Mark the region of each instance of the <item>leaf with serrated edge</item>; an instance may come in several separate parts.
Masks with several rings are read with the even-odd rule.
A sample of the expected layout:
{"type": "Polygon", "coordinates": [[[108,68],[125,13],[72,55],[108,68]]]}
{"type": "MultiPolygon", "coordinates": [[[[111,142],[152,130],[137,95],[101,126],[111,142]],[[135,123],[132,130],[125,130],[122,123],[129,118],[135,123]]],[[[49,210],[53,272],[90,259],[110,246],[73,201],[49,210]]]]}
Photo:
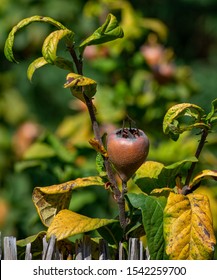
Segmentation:
{"type": "Polygon", "coordinates": [[[49,17],[47,17],[35,15],[36,16],[29,17],[22,20],[12,28],[5,43],[4,52],[5,55],[8,60],[12,62],[17,62],[14,57],[13,52],[14,37],[16,32],[17,32],[24,27],[34,22],[45,22],[53,25],[59,29],[67,29],[66,27],[59,22],[49,17]]]}
{"type": "Polygon", "coordinates": [[[29,66],[27,70],[27,76],[30,81],[31,81],[34,73],[37,69],[42,67],[48,63],[44,58],[45,57],[40,57],[36,59],[29,65],[29,66]]]}
{"type": "Polygon", "coordinates": [[[166,244],[166,252],[170,259],[177,260],[205,260],[212,259],[214,250],[214,246],[216,242],[213,230],[212,219],[208,198],[204,195],[198,194],[190,194],[186,196],[179,194],[170,193],[167,202],[167,204],[164,210],[164,236],[166,244]]]}
{"type": "Polygon", "coordinates": [[[36,208],[40,218],[43,224],[48,227],[52,221],[54,217],[59,211],[63,209],[68,208],[73,190],[78,188],[82,188],[90,186],[105,186],[100,177],[96,176],[91,176],[93,177],[78,178],[74,180],[65,183],[44,187],[38,187],[34,188],[33,194],[32,196],[33,202],[36,208]]]}
{"type": "Polygon", "coordinates": [[[61,211],[55,216],[55,217],[47,231],[47,236],[48,238],[52,235],[54,234],[58,240],[64,239],[77,234],[86,232],[94,230],[106,225],[119,221],[112,219],[108,219],[92,218],[82,215],[79,214],[66,209],[65,209],[61,211]]]}
{"type": "Polygon", "coordinates": [[[55,62],[57,58],[56,51],[57,53],[57,48],[59,41],[65,37],[66,37],[66,40],[73,41],[73,38],[74,34],[71,30],[67,29],[63,29],[61,30],[57,30],[49,34],[45,40],[44,41],[42,48],[42,54],[45,59],[48,63],[55,64],[55,62]]]}

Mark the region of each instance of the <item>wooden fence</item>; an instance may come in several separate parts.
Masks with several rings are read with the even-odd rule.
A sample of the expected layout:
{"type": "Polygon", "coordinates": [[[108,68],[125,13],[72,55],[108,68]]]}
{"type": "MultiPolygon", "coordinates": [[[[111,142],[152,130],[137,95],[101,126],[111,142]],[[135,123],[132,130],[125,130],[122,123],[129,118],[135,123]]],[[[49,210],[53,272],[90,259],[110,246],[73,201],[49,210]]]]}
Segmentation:
{"type": "MultiPolygon", "coordinates": [[[[142,242],[136,238],[129,238],[128,242],[127,251],[124,247],[124,243],[120,243],[115,258],[111,258],[110,256],[108,243],[104,239],[100,240],[98,247],[98,254],[97,259],[102,260],[116,259],[117,260],[145,260],[149,259],[148,249],[144,249],[142,242]]],[[[74,252],[70,252],[70,253],[67,257],[67,259],[83,260],[87,260],[96,259],[95,255],[93,259],[93,254],[91,246],[91,240],[88,236],[84,236],[82,240],[76,240],[74,248],[74,252]]],[[[63,253],[59,251],[55,237],[56,236],[51,236],[48,242],[45,235],[42,240],[43,249],[41,255],[41,260],[61,260],[66,259],[63,255],[63,253]]],[[[0,260],[18,260],[16,238],[12,236],[8,237],[1,238],[1,232],[0,235],[0,260]]],[[[28,243],[25,248],[25,253],[24,260],[32,260],[31,243],[28,243]]]]}

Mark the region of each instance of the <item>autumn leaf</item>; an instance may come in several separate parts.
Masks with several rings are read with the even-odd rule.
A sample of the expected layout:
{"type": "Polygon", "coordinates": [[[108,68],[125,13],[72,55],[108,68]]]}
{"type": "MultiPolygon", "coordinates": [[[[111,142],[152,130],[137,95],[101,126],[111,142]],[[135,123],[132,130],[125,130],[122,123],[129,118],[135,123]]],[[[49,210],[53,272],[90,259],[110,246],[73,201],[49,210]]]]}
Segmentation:
{"type": "Polygon", "coordinates": [[[103,155],[104,157],[108,157],[107,151],[105,149],[103,145],[101,145],[97,139],[90,139],[89,142],[92,147],[99,153],[103,155]]]}
{"type": "Polygon", "coordinates": [[[200,184],[201,181],[206,179],[210,179],[217,180],[217,171],[211,170],[204,170],[202,171],[194,177],[192,181],[189,186],[189,189],[192,189],[199,184],[200,184]]]}
{"type": "Polygon", "coordinates": [[[76,97],[85,103],[85,99],[83,94],[84,94],[90,98],[91,98],[95,95],[96,91],[97,84],[96,81],[81,75],[74,73],[69,73],[66,78],[66,83],[64,84],[64,88],[70,88],[72,95],[76,97]]]}
{"type": "Polygon", "coordinates": [[[182,104],[177,104],[173,106],[169,109],[164,117],[163,124],[163,130],[165,134],[169,134],[169,135],[175,142],[179,137],[179,135],[185,131],[191,130],[194,128],[204,128],[209,129],[209,127],[200,119],[202,118],[204,114],[204,110],[200,107],[194,104],[188,103],[180,103],[182,104]],[[184,117],[183,116],[187,117],[186,116],[191,118],[192,122],[192,124],[181,124],[180,119],[180,117],[184,117]]]}
{"type": "Polygon", "coordinates": [[[77,234],[86,232],[94,230],[106,225],[116,222],[118,222],[118,220],[108,219],[92,218],[82,215],[79,214],[66,209],[65,209],[61,211],[55,216],[55,217],[47,231],[47,237],[50,238],[52,234],[53,236],[54,234],[58,241],[59,240],[64,239],[77,234]]]}
{"type": "Polygon", "coordinates": [[[33,192],[32,198],[40,218],[43,224],[48,227],[51,223],[54,217],[60,210],[68,208],[72,193],[74,189],[86,187],[95,185],[98,186],[105,186],[100,177],[96,176],[92,176],[90,177],[80,178],[60,184],[44,187],[36,187],[33,192]]]}
{"type": "Polygon", "coordinates": [[[177,260],[205,260],[212,259],[214,250],[214,246],[216,242],[213,230],[212,221],[212,217],[208,198],[204,195],[200,194],[190,194],[186,196],[179,194],[170,193],[164,212],[164,235],[166,246],[166,252],[170,259],[177,260]]]}
{"type": "Polygon", "coordinates": [[[44,57],[40,57],[36,59],[29,65],[29,66],[27,70],[27,76],[30,81],[32,81],[33,74],[34,74],[36,70],[42,67],[47,64],[49,63],[46,61],[44,57]]]}
{"type": "MultiPolygon", "coordinates": [[[[57,51],[58,44],[61,39],[65,38],[65,40],[69,42],[73,42],[74,34],[71,30],[67,29],[60,29],[62,30],[57,30],[49,34],[45,40],[44,41],[42,48],[42,54],[46,61],[51,64],[55,64],[55,62],[57,59],[58,58],[56,53],[57,51]]],[[[70,69],[72,70],[74,68],[70,68],[69,71],[70,69]]]]}

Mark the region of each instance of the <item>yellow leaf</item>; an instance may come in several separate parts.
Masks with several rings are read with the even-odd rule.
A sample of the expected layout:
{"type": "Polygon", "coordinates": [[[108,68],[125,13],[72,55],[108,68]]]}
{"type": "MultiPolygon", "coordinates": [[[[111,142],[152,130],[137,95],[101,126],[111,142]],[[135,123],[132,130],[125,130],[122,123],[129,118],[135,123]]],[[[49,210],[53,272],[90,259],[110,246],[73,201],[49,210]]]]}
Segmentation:
{"type": "Polygon", "coordinates": [[[90,139],[89,142],[90,144],[94,149],[105,157],[108,157],[107,151],[105,149],[103,145],[101,145],[97,139],[90,139]]]}
{"type": "Polygon", "coordinates": [[[109,219],[90,218],[86,216],[82,215],[79,214],[66,209],[64,209],[58,213],[52,222],[47,232],[47,237],[50,238],[50,236],[54,234],[58,240],[64,239],[77,234],[86,232],[94,230],[111,223],[118,222],[117,220],[109,219]]]}
{"type": "Polygon", "coordinates": [[[166,246],[166,252],[170,259],[179,260],[201,260],[212,259],[214,248],[216,242],[213,229],[212,220],[208,198],[204,195],[198,194],[190,194],[186,196],[179,194],[170,193],[164,212],[164,235],[166,246]]]}
{"type": "Polygon", "coordinates": [[[64,84],[64,88],[70,88],[71,91],[73,95],[85,103],[84,94],[90,98],[91,98],[95,95],[96,91],[96,87],[97,85],[96,81],[95,81],[91,79],[75,73],[69,73],[66,78],[66,83],[64,84]]]}
{"type": "Polygon", "coordinates": [[[202,171],[194,177],[190,185],[189,186],[190,190],[192,188],[201,182],[202,180],[209,179],[217,180],[217,171],[211,170],[204,170],[202,171]]]}
{"type": "Polygon", "coordinates": [[[89,176],[91,177],[80,178],[60,184],[44,187],[37,187],[34,189],[32,198],[40,218],[43,224],[48,227],[51,223],[54,217],[59,211],[63,209],[68,208],[71,197],[72,191],[74,189],[86,187],[94,185],[101,186],[105,186],[101,178],[97,176],[89,176]]]}

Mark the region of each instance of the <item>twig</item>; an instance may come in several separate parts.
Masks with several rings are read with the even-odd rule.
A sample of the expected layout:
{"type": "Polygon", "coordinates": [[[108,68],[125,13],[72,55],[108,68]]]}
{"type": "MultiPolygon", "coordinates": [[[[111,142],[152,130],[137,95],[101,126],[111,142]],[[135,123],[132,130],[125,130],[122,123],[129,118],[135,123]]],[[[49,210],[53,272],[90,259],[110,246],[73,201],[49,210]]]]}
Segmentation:
{"type": "MultiPolygon", "coordinates": [[[[127,223],[126,221],[125,210],[125,200],[124,195],[126,191],[126,186],[122,184],[122,192],[119,190],[115,175],[112,168],[108,158],[104,157],[104,164],[109,181],[111,183],[111,187],[118,205],[119,211],[119,217],[120,223],[124,231],[127,223]]],[[[100,131],[98,123],[96,118],[94,105],[93,104],[92,99],[85,95],[85,93],[83,90],[83,94],[85,101],[86,105],[88,109],[89,115],[91,120],[93,132],[96,139],[97,140],[99,141],[100,145],[104,146],[103,145],[102,139],[100,135],[100,131]]],[[[83,67],[82,58],[78,59],[78,58],[73,45],[68,45],[67,47],[71,55],[76,67],[77,71],[78,74],[83,75],[83,67]]]]}
{"type": "MultiPolygon", "coordinates": [[[[185,183],[185,185],[182,191],[182,194],[186,194],[185,195],[191,192],[192,190],[189,189],[189,184],[193,173],[197,162],[193,162],[191,165],[191,167],[189,168],[185,183]]],[[[205,143],[206,143],[206,139],[208,135],[209,131],[208,129],[203,129],[202,131],[201,138],[199,144],[195,153],[195,157],[198,159],[200,155],[205,143]]]]}

